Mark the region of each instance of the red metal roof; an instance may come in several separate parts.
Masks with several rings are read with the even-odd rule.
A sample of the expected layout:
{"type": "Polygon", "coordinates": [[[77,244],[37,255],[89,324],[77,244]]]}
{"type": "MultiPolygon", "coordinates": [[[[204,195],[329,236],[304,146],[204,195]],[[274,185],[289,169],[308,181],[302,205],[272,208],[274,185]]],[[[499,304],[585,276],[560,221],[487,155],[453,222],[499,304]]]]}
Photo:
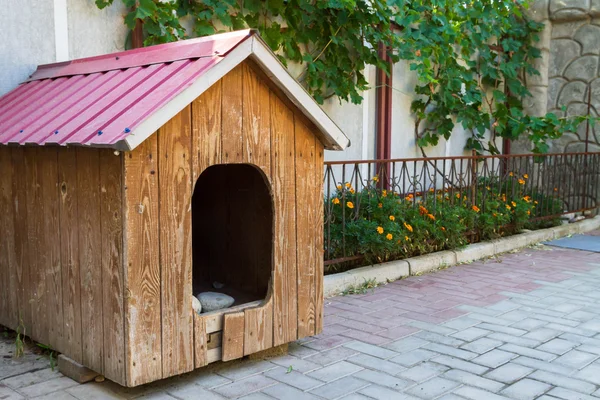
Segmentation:
{"type": "Polygon", "coordinates": [[[227,54],[253,34],[250,30],[241,31],[166,44],[66,62],[39,66],[29,80],[0,98],[0,144],[43,144],[110,146],[127,137],[139,124],[189,86],[210,69],[222,61],[227,54]]]}

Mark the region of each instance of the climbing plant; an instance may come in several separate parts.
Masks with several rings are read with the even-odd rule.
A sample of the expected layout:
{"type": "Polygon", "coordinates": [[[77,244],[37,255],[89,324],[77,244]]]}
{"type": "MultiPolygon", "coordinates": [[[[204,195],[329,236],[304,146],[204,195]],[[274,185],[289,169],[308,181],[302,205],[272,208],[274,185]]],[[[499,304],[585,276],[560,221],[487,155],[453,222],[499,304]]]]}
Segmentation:
{"type": "MultiPolygon", "coordinates": [[[[355,103],[361,103],[361,93],[369,87],[364,71],[366,65],[374,65],[389,72],[389,65],[380,58],[379,46],[384,46],[393,62],[406,59],[417,76],[412,110],[416,118],[414,130],[419,146],[436,145],[441,137],[448,139],[457,123],[472,133],[466,147],[479,152],[497,152],[496,141],[497,137],[515,139],[524,134],[531,140],[534,152],[544,152],[548,150],[547,140],[559,137],[564,131],[573,131],[586,117],[560,118],[553,114],[539,117],[525,115],[522,100],[530,95],[526,86],[527,78],[539,74],[531,63],[541,55],[535,44],[543,25],[528,18],[525,13],[529,0],[190,0],[121,0],[129,10],[125,18],[126,25],[133,31],[137,20],[143,21],[144,46],[174,41],[191,36],[202,36],[224,31],[248,28],[258,29],[262,37],[285,65],[297,64],[303,67],[298,78],[319,103],[332,96],[355,103]]],[[[100,9],[112,4],[114,0],[95,0],[100,9]]]]}

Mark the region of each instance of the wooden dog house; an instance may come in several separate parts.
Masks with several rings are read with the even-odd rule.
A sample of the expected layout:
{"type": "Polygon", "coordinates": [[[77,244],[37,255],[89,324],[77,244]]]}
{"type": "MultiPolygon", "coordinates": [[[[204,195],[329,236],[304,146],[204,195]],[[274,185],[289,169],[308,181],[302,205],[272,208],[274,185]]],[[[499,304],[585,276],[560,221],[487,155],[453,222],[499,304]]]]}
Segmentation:
{"type": "Polygon", "coordinates": [[[341,150],[350,142],[285,69],[262,40],[251,31],[240,31],[40,67],[28,80],[0,100],[0,324],[17,330],[122,385],[133,386],[187,372],[218,360],[231,360],[318,333],[322,330],[323,148],[341,150]],[[215,280],[222,281],[238,301],[230,308],[199,315],[192,310],[191,296],[215,280]]]}

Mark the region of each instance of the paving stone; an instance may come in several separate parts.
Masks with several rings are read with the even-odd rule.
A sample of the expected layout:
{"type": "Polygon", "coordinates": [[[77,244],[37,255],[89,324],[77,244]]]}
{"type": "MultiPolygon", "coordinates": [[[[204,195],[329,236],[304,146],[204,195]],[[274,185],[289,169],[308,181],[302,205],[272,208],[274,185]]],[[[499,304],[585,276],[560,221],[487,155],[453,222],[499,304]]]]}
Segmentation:
{"type": "Polygon", "coordinates": [[[395,377],[381,372],[365,369],[353,374],[354,378],[355,377],[372,383],[387,387],[395,390],[399,390],[404,389],[414,384],[414,382],[408,380],[395,377]]]}
{"type": "MultiPolygon", "coordinates": [[[[342,400],[370,400],[373,398],[357,393],[351,393],[339,399],[342,400]]],[[[367,389],[369,387],[368,385],[367,389]]],[[[374,385],[369,385],[372,386],[374,385]]]]}
{"type": "Polygon", "coordinates": [[[519,400],[532,400],[543,394],[552,388],[552,386],[547,384],[530,379],[525,378],[515,383],[501,391],[501,394],[505,395],[512,398],[519,400]]]}
{"type": "Polygon", "coordinates": [[[39,371],[31,372],[5,379],[1,381],[2,384],[7,386],[13,389],[16,389],[32,385],[38,383],[61,377],[62,375],[55,369],[53,372],[51,368],[47,368],[39,371]]]}
{"type": "Polygon", "coordinates": [[[580,310],[568,314],[568,318],[579,321],[587,321],[597,316],[597,315],[591,312],[580,310]]]}
{"type": "Polygon", "coordinates": [[[425,340],[415,337],[411,336],[406,338],[400,339],[391,343],[384,345],[384,347],[399,353],[403,353],[423,346],[429,344],[429,342],[425,340]]]}
{"type": "Polygon", "coordinates": [[[562,332],[552,329],[550,329],[547,327],[536,329],[522,336],[523,338],[527,339],[531,339],[543,342],[547,341],[555,337],[559,336],[562,332]]]}
{"type": "Polygon", "coordinates": [[[415,365],[421,362],[426,361],[440,354],[428,350],[422,349],[416,349],[400,355],[389,360],[390,361],[401,365],[406,367],[410,367],[415,365]]]}
{"type": "Polygon", "coordinates": [[[216,371],[217,374],[228,379],[233,380],[238,380],[249,376],[258,374],[267,371],[271,369],[277,368],[277,366],[269,362],[265,361],[247,361],[245,360],[237,364],[231,365],[225,365],[221,368],[216,371]]]}
{"type": "Polygon", "coordinates": [[[594,331],[584,329],[576,328],[560,324],[553,323],[549,323],[549,324],[545,326],[550,329],[556,330],[561,332],[570,333],[576,334],[589,337],[592,337],[597,333],[594,331]]]}
{"type": "Polygon", "coordinates": [[[448,393],[450,394],[446,394],[439,398],[438,400],[465,400],[465,398],[454,394],[452,393],[448,393]]]}
{"type": "Polygon", "coordinates": [[[432,399],[452,390],[460,385],[459,383],[449,380],[437,377],[431,379],[413,387],[406,392],[410,394],[426,399],[432,399]]]}
{"type": "Polygon", "coordinates": [[[553,398],[553,399],[557,398],[567,400],[597,400],[597,398],[575,391],[563,388],[558,388],[558,387],[550,390],[547,394],[553,398]]]}
{"type": "Polygon", "coordinates": [[[400,373],[399,376],[408,380],[416,382],[421,382],[431,378],[439,375],[449,369],[442,365],[432,363],[428,362],[424,362],[407,370],[400,373]]]}
{"type": "Polygon", "coordinates": [[[462,349],[474,352],[480,354],[482,354],[502,345],[503,345],[503,342],[487,338],[480,338],[470,343],[464,344],[466,345],[461,346],[462,349]]]}
{"type": "MultiPolygon", "coordinates": [[[[36,400],[80,400],[65,391],[58,391],[43,396],[39,396],[34,399],[36,400]]],[[[176,398],[169,395],[165,393],[154,393],[146,396],[137,397],[140,399],[149,400],[177,400],[176,398]]],[[[0,399],[5,399],[2,395],[2,391],[0,387],[0,399]]],[[[8,400],[12,399],[9,395],[8,400]]]]}
{"type": "Polygon", "coordinates": [[[593,361],[599,357],[593,354],[583,352],[576,350],[572,350],[557,358],[554,362],[570,367],[577,369],[580,369],[589,364],[593,361]]]}
{"type": "Polygon", "coordinates": [[[354,355],[358,354],[358,352],[354,350],[344,347],[339,347],[334,349],[318,353],[314,355],[307,357],[306,360],[315,363],[325,366],[344,360],[354,355]]]}
{"type": "Polygon", "coordinates": [[[413,336],[430,342],[444,345],[449,346],[459,346],[465,343],[464,341],[448,336],[441,335],[433,332],[423,331],[414,334],[413,336]]]}
{"type": "Polygon", "coordinates": [[[34,397],[44,395],[61,390],[62,390],[78,385],[78,383],[66,377],[60,377],[56,378],[19,389],[19,392],[26,397],[34,397]]]}
{"type": "Polygon", "coordinates": [[[297,371],[302,373],[306,373],[317,369],[322,368],[322,365],[303,359],[291,356],[281,356],[270,360],[271,363],[287,368],[292,367],[294,371],[297,371]]]}
{"type": "Polygon", "coordinates": [[[543,343],[540,341],[525,338],[496,332],[491,334],[487,336],[488,338],[521,346],[533,348],[538,346],[543,343]]]}
{"type": "Polygon", "coordinates": [[[522,320],[511,325],[509,326],[511,327],[523,330],[530,331],[541,327],[545,325],[547,325],[548,322],[533,318],[527,318],[522,320]]]}
{"type": "Polygon", "coordinates": [[[492,332],[497,332],[504,333],[515,336],[519,336],[523,335],[527,333],[527,331],[520,329],[518,329],[507,326],[500,325],[488,323],[481,323],[477,327],[482,329],[486,329],[492,332]]]}
{"type": "Polygon", "coordinates": [[[254,393],[238,398],[238,400],[271,400],[274,398],[272,397],[267,395],[259,392],[260,393],[254,393]]]}
{"type": "MultiPolygon", "coordinates": [[[[234,398],[254,392],[259,391],[269,386],[272,386],[278,382],[263,375],[256,375],[236,381],[235,382],[212,389],[213,391],[218,393],[225,397],[234,398]]],[[[201,398],[204,400],[206,395],[202,394],[194,398],[201,398]]],[[[203,389],[199,387],[199,389],[205,390],[203,389]]],[[[176,395],[178,397],[182,396],[176,395]]]]}
{"type": "Polygon", "coordinates": [[[499,347],[499,349],[516,354],[545,361],[550,361],[558,357],[554,354],[542,351],[525,347],[512,344],[507,344],[499,347]]]}
{"type": "Polygon", "coordinates": [[[457,389],[452,393],[454,393],[465,398],[472,400],[510,400],[509,398],[499,395],[497,395],[487,391],[469,386],[464,386],[457,389]]]}
{"type": "Polygon", "coordinates": [[[461,317],[444,323],[443,326],[449,327],[449,328],[457,330],[463,330],[467,328],[471,327],[480,323],[481,321],[472,318],[466,317],[461,317]]]}
{"type": "MultiPolygon", "coordinates": [[[[124,388],[109,381],[105,381],[101,383],[90,382],[83,385],[79,385],[68,388],[65,391],[76,398],[82,400],[119,400],[125,398],[132,397],[131,389],[124,388]]],[[[198,386],[188,382],[185,385],[193,386],[197,389],[200,388],[204,394],[204,392],[215,395],[214,393],[206,391],[198,386]]],[[[206,396],[211,400],[223,398],[220,396],[210,397],[206,396]]],[[[181,399],[188,400],[190,397],[181,396],[181,399]]],[[[182,388],[184,385],[178,385],[177,387],[182,388]]],[[[170,389],[166,389],[167,393],[170,389]]],[[[193,395],[191,398],[195,398],[193,395]]]]}
{"type": "Polygon", "coordinates": [[[575,369],[570,367],[564,366],[551,361],[551,363],[522,356],[520,356],[512,362],[528,367],[545,371],[552,372],[560,374],[569,375],[575,371],[575,369]]]}
{"type": "Polygon", "coordinates": [[[363,380],[350,376],[334,381],[312,390],[310,393],[329,399],[334,399],[359,390],[369,385],[369,383],[363,380]]]}
{"type": "Polygon", "coordinates": [[[297,343],[290,343],[288,346],[288,354],[299,358],[305,358],[319,353],[317,351],[301,345],[297,343]]]}
{"type": "Polygon", "coordinates": [[[502,314],[502,311],[487,309],[489,308],[477,307],[469,305],[462,305],[457,307],[458,309],[470,312],[471,313],[490,316],[496,316],[502,314]]]}
{"type": "MultiPolygon", "coordinates": [[[[402,393],[396,391],[388,388],[377,385],[372,384],[360,390],[360,393],[366,395],[365,399],[390,400],[417,400],[418,398],[402,393]]],[[[348,398],[344,397],[344,400],[348,398]]]]}
{"type": "Polygon", "coordinates": [[[435,333],[442,335],[449,335],[457,331],[451,328],[426,322],[420,321],[414,321],[409,323],[409,325],[423,330],[435,333]]]}
{"type": "Polygon", "coordinates": [[[598,332],[600,331],[600,319],[593,319],[585,322],[580,325],[579,324],[579,328],[593,331],[598,332]]]}
{"type": "Polygon", "coordinates": [[[490,331],[482,329],[475,327],[472,327],[459,331],[451,335],[452,336],[465,341],[469,342],[477,339],[487,335],[491,333],[490,331]]]}
{"type": "Polygon", "coordinates": [[[491,371],[484,375],[484,377],[507,384],[511,384],[520,379],[528,375],[534,371],[532,368],[527,367],[511,362],[509,362],[491,371]]]}
{"type": "Polygon", "coordinates": [[[588,394],[592,393],[596,390],[596,386],[590,383],[585,382],[581,380],[571,378],[558,374],[548,372],[544,371],[536,371],[527,377],[533,379],[543,382],[556,386],[565,388],[588,394]]]}
{"type": "Polygon", "coordinates": [[[335,363],[318,370],[312,372],[307,375],[325,382],[329,382],[340,378],[346,376],[350,375],[363,369],[362,367],[356,365],[346,361],[342,361],[335,363]]]}
{"type": "MultiPolygon", "coordinates": [[[[281,400],[319,400],[320,398],[316,396],[309,393],[304,392],[293,387],[281,383],[269,387],[262,390],[262,392],[273,398],[281,400]]],[[[199,398],[195,400],[205,400],[199,398]]]]}
{"type": "Polygon", "coordinates": [[[478,354],[471,352],[440,344],[435,343],[431,343],[423,347],[426,348],[425,349],[439,353],[466,360],[474,359],[478,354]]]}
{"type": "Polygon", "coordinates": [[[204,372],[206,373],[199,374],[193,377],[194,384],[199,385],[205,388],[211,388],[223,385],[231,382],[231,380],[223,377],[214,373],[208,373],[204,372]]]}
{"type": "Polygon", "coordinates": [[[358,341],[354,341],[344,344],[343,346],[359,352],[383,359],[388,359],[400,355],[397,352],[390,350],[377,346],[370,344],[365,343],[358,341]]]}
{"type": "Polygon", "coordinates": [[[513,321],[505,320],[499,317],[495,317],[479,314],[469,314],[469,317],[480,320],[483,325],[483,323],[494,326],[494,328],[491,327],[483,329],[488,329],[493,331],[499,329],[496,327],[503,326],[507,326],[513,323],[513,321]]]}
{"type": "Polygon", "coordinates": [[[600,386],[600,365],[593,364],[586,367],[582,369],[574,375],[575,378],[584,380],[595,384],[600,386]]]}
{"type": "Polygon", "coordinates": [[[496,368],[503,364],[504,364],[517,357],[517,355],[512,353],[496,349],[493,350],[478,357],[473,359],[472,362],[486,366],[492,368],[496,368]]]}
{"type": "Polygon", "coordinates": [[[455,369],[445,372],[442,377],[464,384],[474,386],[493,392],[497,392],[502,389],[505,385],[490,379],[484,378],[477,375],[466,372],[460,370],[455,369]]]}
{"type": "Polygon", "coordinates": [[[462,370],[476,374],[482,374],[486,372],[489,368],[456,358],[443,355],[432,359],[429,361],[450,367],[462,370]]]}
{"type": "Polygon", "coordinates": [[[268,371],[264,375],[275,380],[289,385],[304,391],[306,391],[323,384],[323,381],[315,379],[296,371],[289,371],[283,367],[268,371]]]}
{"type": "Polygon", "coordinates": [[[346,361],[360,366],[374,370],[383,372],[392,375],[396,375],[405,370],[406,368],[394,362],[384,360],[378,358],[367,354],[358,354],[347,359],[346,361]]]}
{"type": "Polygon", "coordinates": [[[15,391],[8,387],[4,386],[0,383],[0,399],[5,400],[20,400],[25,399],[24,397],[15,391]]]}

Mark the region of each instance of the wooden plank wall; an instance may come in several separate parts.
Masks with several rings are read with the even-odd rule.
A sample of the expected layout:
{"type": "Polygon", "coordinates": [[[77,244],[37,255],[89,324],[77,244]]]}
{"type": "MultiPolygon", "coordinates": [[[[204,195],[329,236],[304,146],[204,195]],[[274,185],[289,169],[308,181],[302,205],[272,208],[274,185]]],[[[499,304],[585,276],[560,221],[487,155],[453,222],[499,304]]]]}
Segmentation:
{"type": "Polygon", "coordinates": [[[126,319],[127,363],[127,384],[133,386],[185,372],[208,364],[207,320],[193,316],[191,308],[192,259],[191,198],[196,180],[206,168],[219,163],[251,163],[260,168],[273,195],[274,215],[273,275],[258,277],[273,282],[264,304],[224,317],[223,359],[233,359],[319,332],[322,303],[322,253],[317,246],[322,246],[322,229],[322,215],[316,215],[322,208],[322,146],[312,133],[315,128],[272,86],[252,64],[245,63],[237,67],[180,113],[143,144],[125,157],[125,181],[124,210],[126,225],[126,319]],[[237,326],[234,332],[226,326],[237,326]]]}
{"type": "Polygon", "coordinates": [[[119,383],[125,383],[125,347],[123,331],[124,321],[122,302],[123,295],[122,206],[122,157],[114,155],[113,150],[52,148],[48,147],[0,147],[0,233],[0,288],[0,323],[13,329],[18,329],[37,341],[47,345],[119,383]]]}

